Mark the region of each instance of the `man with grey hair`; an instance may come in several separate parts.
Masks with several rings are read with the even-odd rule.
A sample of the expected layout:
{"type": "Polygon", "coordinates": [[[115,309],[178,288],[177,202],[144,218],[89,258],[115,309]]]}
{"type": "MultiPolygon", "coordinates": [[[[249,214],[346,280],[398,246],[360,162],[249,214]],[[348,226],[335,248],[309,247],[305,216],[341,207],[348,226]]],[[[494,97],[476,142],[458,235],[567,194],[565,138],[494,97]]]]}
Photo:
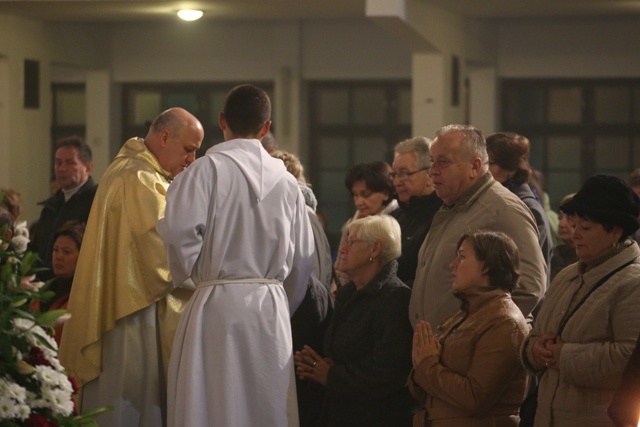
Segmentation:
{"type": "Polygon", "coordinates": [[[442,202],[435,193],[433,183],[429,175],[430,159],[429,147],[432,141],[420,135],[403,141],[397,144],[394,149],[394,158],[391,175],[395,189],[398,195],[399,208],[391,213],[401,226],[402,234],[402,254],[398,261],[398,277],[411,288],[415,276],[420,248],[428,232],[435,214],[442,204],[442,202]]]}
{"type": "Polygon", "coordinates": [[[521,279],[516,285],[511,296],[525,317],[529,315],[544,293],[546,286],[546,266],[538,241],[538,233],[534,217],[521,200],[493,178],[488,170],[488,160],[485,137],[481,131],[471,126],[459,125],[448,125],[439,130],[436,138],[430,147],[432,163],[429,172],[434,184],[436,194],[441,198],[444,204],[434,217],[432,225],[420,251],[409,311],[410,320],[414,326],[421,320],[429,322],[434,328],[459,308],[459,302],[451,293],[452,272],[448,265],[457,257],[456,245],[461,235],[479,230],[502,231],[514,240],[520,252],[521,262],[521,279]]]}

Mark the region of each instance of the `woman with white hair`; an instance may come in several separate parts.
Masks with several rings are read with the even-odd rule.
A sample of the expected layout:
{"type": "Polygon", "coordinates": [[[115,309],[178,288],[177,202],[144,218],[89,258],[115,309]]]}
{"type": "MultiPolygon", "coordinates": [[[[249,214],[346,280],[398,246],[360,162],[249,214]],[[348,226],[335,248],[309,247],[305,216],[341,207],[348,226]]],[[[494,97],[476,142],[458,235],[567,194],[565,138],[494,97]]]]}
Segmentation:
{"type": "Polygon", "coordinates": [[[402,426],[411,424],[411,400],[406,387],[406,379],[411,369],[412,330],[407,315],[411,290],[397,278],[397,259],[401,252],[401,232],[397,221],[388,215],[374,215],[352,221],[348,226],[346,242],[340,248],[340,269],[348,274],[352,281],[337,290],[334,313],[324,339],[323,356],[308,346],[295,354],[296,372],[300,379],[312,381],[325,386],[326,393],[319,426],[402,426]]]}

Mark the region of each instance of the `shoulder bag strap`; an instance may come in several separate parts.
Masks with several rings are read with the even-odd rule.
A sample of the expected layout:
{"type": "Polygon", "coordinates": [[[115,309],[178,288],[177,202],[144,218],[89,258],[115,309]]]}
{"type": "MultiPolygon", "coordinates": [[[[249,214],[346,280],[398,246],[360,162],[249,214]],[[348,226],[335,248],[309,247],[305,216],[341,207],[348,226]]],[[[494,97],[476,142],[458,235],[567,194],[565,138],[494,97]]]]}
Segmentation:
{"type": "Polygon", "coordinates": [[[559,327],[557,335],[559,337],[562,333],[564,328],[569,320],[577,311],[584,303],[589,297],[592,293],[605,283],[614,275],[628,266],[632,264],[637,263],[634,259],[622,265],[610,272],[599,280],[589,291],[567,316],[563,319],[559,327]]]}

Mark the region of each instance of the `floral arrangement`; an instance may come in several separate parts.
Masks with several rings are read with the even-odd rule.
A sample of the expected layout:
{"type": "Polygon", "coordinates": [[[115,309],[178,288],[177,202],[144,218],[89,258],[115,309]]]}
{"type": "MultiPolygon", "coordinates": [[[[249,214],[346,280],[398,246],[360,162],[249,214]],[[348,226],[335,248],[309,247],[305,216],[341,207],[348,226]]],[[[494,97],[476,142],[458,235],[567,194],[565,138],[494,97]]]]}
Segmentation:
{"type": "Polygon", "coordinates": [[[22,251],[7,236],[8,225],[0,227],[0,427],[61,427],[98,426],[93,418],[111,408],[103,408],[79,415],[77,411],[74,396],[78,391],[75,381],[66,374],[57,357],[58,346],[50,334],[53,328],[71,316],[64,309],[41,313],[31,310],[33,301],[50,298],[54,292],[47,291],[42,282],[35,281],[35,268],[36,254],[22,251]]]}

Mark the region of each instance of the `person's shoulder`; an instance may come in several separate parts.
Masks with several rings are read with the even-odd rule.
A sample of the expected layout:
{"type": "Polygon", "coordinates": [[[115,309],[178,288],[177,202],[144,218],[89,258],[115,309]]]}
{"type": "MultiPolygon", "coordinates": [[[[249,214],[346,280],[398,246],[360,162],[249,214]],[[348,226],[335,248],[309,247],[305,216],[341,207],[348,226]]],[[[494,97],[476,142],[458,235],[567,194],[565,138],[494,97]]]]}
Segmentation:
{"type": "Polygon", "coordinates": [[[405,298],[410,298],[411,293],[411,289],[399,278],[395,274],[389,277],[384,283],[381,289],[383,295],[388,295],[393,296],[396,298],[404,299],[405,298]]]}
{"type": "Polygon", "coordinates": [[[516,326],[523,331],[528,332],[529,325],[521,310],[516,304],[510,296],[501,300],[502,304],[505,308],[503,314],[504,318],[510,323],[516,326]]]}
{"type": "Polygon", "coordinates": [[[64,199],[62,195],[62,190],[58,189],[55,193],[43,200],[39,202],[38,201],[36,205],[43,206],[43,208],[52,207],[61,203],[65,200],[64,199]]]}
{"type": "Polygon", "coordinates": [[[397,220],[400,221],[401,218],[405,216],[405,209],[404,209],[402,204],[399,204],[399,208],[395,209],[388,213],[388,214],[397,220]]]}
{"type": "Polygon", "coordinates": [[[514,204],[518,206],[525,206],[518,196],[501,184],[496,181],[484,194],[480,196],[480,199],[488,199],[497,200],[501,201],[501,204],[512,205],[514,204]]]}
{"type": "Polygon", "coordinates": [[[501,184],[497,182],[487,190],[484,194],[480,196],[478,201],[488,210],[496,214],[496,220],[510,216],[525,216],[533,220],[533,215],[531,211],[519,197],[501,184]]]}
{"type": "Polygon", "coordinates": [[[90,176],[89,178],[77,194],[80,197],[87,199],[92,199],[94,198],[98,188],[98,186],[90,176]]]}

